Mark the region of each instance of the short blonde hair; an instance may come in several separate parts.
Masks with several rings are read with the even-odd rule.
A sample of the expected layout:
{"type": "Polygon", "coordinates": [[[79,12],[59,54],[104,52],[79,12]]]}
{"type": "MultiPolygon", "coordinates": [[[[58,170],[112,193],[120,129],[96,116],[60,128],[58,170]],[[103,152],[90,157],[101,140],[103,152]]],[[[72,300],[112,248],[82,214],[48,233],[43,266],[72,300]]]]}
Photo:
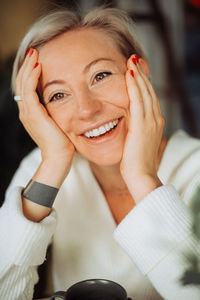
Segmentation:
{"type": "Polygon", "coordinates": [[[43,45],[54,38],[63,33],[73,29],[92,28],[97,28],[105,31],[113,40],[121,53],[127,58],[133,53],[137,53],[139,57],[144,57],[144,53],[136,40],[135,34],[133,31],[134,25],[132,19],[122,10],[115,8],[111,8],[99,7],[82,16],[77,13],[75,13],[64,8],[55,10],[42,17],[34,23],[22,41],[17,52],[13,67],[11,83],[13,93],[15,93],[15,83],[17,74],[24,60],[27,49],[31,47],[38,50],[43,45]]]}

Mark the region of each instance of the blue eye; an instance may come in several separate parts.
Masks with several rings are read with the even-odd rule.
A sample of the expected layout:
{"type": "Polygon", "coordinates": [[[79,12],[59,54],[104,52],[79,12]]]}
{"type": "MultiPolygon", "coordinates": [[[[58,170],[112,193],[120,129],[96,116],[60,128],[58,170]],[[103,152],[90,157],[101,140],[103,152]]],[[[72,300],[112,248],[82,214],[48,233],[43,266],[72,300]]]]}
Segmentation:
{"type": "Polygon", "coordinates": [[[101,72],[99,73],[95,76],[94,81],[96,82],[100,81],[106,77],[112,74],[111,72],[101,72]]]}
{"type": "Polygon", "coordinates": [[[50,98],[49,102],[62,100],[66,95],[65,93],[59,92],[55,94],[50,98]]]}

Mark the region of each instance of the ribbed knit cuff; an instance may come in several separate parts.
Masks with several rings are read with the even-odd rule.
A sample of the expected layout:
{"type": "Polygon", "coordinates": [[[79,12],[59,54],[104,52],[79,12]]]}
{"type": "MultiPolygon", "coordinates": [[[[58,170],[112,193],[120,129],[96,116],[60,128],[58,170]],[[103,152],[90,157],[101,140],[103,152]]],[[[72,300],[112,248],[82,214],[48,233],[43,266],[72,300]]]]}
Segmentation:
{"type": "Polygon", "coordinates": [[[52,210],[51,214],[47,217],[43,219],[40,223],[33,222],[29,220],[23,215],[22,206],[21,195],[22,187],[16,187],[7,192],[7,198],[3,206],[0,211],[0,223],[1,227],[0,236],[1,245],[0,250],[0,259],[4,260],[0,264],[2,267],[2,263],[8,262],[17,265],[21,265],[25,264],[28,266],[32,266],[42,264],[45,259],[47,247],[55,230],[56,224],[56,214],[54,210],[52,210]]]}
{"type": "Polygon", "coordinates": [[[175,189],[172,185],[165,185],[167,186],[162,186],[156,189],[146,196],[122,221],[114,232],[114,238],[131,258],[143,274],[147,274],[158,263],[183,240],[187,239],[190,234],[191,220],[191,214],[189,210],[183,202],[175,189]]]}

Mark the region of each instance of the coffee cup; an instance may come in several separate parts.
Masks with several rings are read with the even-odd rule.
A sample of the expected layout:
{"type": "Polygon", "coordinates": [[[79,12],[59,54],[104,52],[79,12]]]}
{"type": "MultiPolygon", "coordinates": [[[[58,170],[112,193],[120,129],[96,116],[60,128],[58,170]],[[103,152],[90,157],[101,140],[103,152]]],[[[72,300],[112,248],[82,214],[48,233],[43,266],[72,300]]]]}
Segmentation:
{"type": "Polygon", "coordinates": [[[131,300],[131,298],[128,298],[127,295],[126,291],[122,286],[115,282],[109,280],[103,279],[89,279],[77,283],[71,286],[66,292],[64,291],[59,291],[55,293],[55,294],[51,296],[50,300],[56,300],[60,299],[69,300],[131,300]]]}

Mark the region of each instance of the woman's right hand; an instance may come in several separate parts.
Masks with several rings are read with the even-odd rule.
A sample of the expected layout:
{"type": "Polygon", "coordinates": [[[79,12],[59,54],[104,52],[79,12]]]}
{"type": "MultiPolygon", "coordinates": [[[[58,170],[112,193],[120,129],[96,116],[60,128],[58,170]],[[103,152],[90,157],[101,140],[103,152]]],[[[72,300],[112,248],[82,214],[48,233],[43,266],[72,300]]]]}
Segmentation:
{"type": "MultiPolygon", "coordinates": [[[[38,53],[35,49],[30,49],[18,73],[16,80],[16,95],[20,95],[22,100],[18,101],[19,113],[19,117],[26,130],[41,150],[42,160],[40,165],[31,180],[59,189],[69,172],[75,150],[75,147],[69,139],[49,115],[45,107],[40,102],[36,90],[41,72],[41,65],[37,63],[38,57],[38,53]]],[[[43,206],[28,200],[22,195],[23,211],[25,217],[32,221],[37,222],[48,216],[51,211],[51,208],[43,206]]]]}
{"type": "Polygon", "coordinates": [[[36,91],[37,86],[39,78],[41,74],[41,65],[37,63],[38,58],[38,54],[37,50],[31,48],[27,54],[25,59],[18,73],[16,80],[16,94],[21,96],[22,101],[18,101],[19,113],[19,117],[22,123],[26,130],[37,145],[40,149],[42,154],[42,160],[46,161],[49,160],[61,160],[70,166],[75,151],[74,147],[72,143],[69,139],[57,125],[53,119],[49,115],[45,107],[40,103],[38,95],[36,91]]]}

